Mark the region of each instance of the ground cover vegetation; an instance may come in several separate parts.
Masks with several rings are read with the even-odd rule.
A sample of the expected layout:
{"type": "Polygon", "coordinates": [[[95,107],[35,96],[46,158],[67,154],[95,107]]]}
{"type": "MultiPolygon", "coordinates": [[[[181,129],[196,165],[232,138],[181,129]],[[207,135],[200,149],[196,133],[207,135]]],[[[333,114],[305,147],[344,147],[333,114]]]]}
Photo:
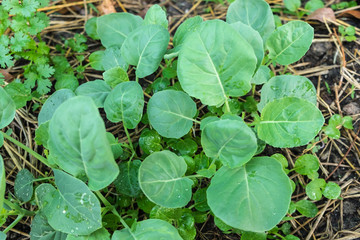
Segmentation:
{"type": "MultiPolygon", "coordinates": [[[[49,23],[48,16],[36,10],[49,4],[45,1],[26,0],[20,1],[4,0],[0,8],[1,26],[0,67],[11,68],[15,61],[21,63],[24,80],[16,79],[8,83],[3,78],[0,90],[0,145],[7,148],[9,142],[43,165],[44,171],[36,174],[23,167],[17,172],[12,191],[8,191],[5,163],[0,155],[0,195],[1,223],[5,224],[11,217],[16,216],[0,234],[0,240],[25,218],[32,217],[30,239],[148,239],[194,239],[198,237],[196,226],[213,218],[216,226],[226,234],[234,234],[242,239],[301,239],[291,231],[294,212],[302,217],[313,218],[320,215],[316,201],[342,201],[340,185],[319,173],[321,165],[316,153],[320,149],[317,144],[341,138],[341,131],[353,130],[353,117],[333,113],[325,124],[325,116],[318,107],[319,95],[312,81],[303,76],[290,74],[286,69],[306,55],[314,40],[314,28],[300,18],[324,7],[323,1],[308,1],[302,10],[300,1],[284,0],[285,11],[299,19],[284,23],[272,13],[279,9],[273,8],[264,0],[235,0],[229,5],[224,21],[218,19],[206,20],[199,16],[190,17],[180,24],[171,37],[167,14],[159,4],[152,5],[143,17],[127,12],[112,13],[88,19],[84,27],[87,36],[101,43],[102,47],[88,56],[88,63],[84,53],[88,48],[86,35],[78,34],[55,47],[56,55],[49,55],[50,49],[42,39],[41,32],[49,23]],[[15,138],[11,125],[19,111],[33,101],[32,110],[38,112],[35,136],[38,152],[15,138]],[[270,154],[265,150],[269,147],[283,149],[304,148],[303,152],[289,165],[288,157],[278,152],[270,154]],[[100,78],[84,82],[86,68],[101,72],[100,78]],[[294,192],[303,188],[305,198],[293,200],[294,192]],[[107,129],[124,132],[125,139],[120,141],[121,136],[107,129]],[[67,60],[70,55],[76,60],[76,68],[67,60]],[[294,173],[306,182],[288,177],[294,173]],[[155,75],[149,85],[143,80],[155,75]]],[[[356,42],[356,28],[339,26],[341,41],[356,42]]],[[[335,4],[333,8],[353,7],[335,4]]]]}

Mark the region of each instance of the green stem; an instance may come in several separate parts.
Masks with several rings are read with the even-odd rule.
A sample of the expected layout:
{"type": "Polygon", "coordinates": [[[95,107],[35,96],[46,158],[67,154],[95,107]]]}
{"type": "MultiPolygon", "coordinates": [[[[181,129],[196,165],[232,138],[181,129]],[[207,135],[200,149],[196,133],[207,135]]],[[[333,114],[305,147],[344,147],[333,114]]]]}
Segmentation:
{"type": "Polygon", "coordinates": [[[171,59],[177,57],[179,54],[178,50],[177,52],[169,53],[171,54],[166,54],[164,55],[164,59],[171,59]]]}
{"type": "Polygon", "coordinates": [[[111,210],[112,213],[118,217],[123,226],[129,230],[131,233],[131,229],[130,228],[125,221],[120,215],[117,211],[114,206],[112,206],[110,202],[98,191],[95,191],[95,192],[104,205],[111,210]]]}
{"type": "Polygon", "coordinates": [[[287,239],[281,235],[277,233],[272,233],[275,235],[281,238],[282,239],[287,239]]]}
{"type": "Polygon", "coordinates": [[[228,99],[226,99],[225,104],[226,109],[227,113],[230,113],[231,112],[229,104],[228,99]]]}
{"type": "Polygon", "coordinates": [[[136,82],[139,82],[139,79],[137,75],[136,78],[136,82]]]}
{"type": "Polygon", "coordinates": [[[40,178],[33,180],[33,182],[42,181],[53,179],[55,178],[53,177],[47,177],[43,178],[40,178]]]}
{"type": "Polygon", "coordinates": [[[2,232],[5,233],[5,234],[13,228],[17,223],[21,221],[21,219],[25,216],[21,214],[19,215],[18,215],[16,219],[2,232]]]}
{"type": "Polygon", "coordinates": [[[17,211],[17,214],[27,216],[34,216],[36,213],[34,211],[30,211],[26,210],[6,199],[4,199],[4,204],[5,204],[11,208],[12,209],[17,211]]]}
{"type": "Polygon", "coordinates": [[[40,161],[47,166],[51,168],[50,163],[49,165],[48,160],[28,147],[11,137],[5,133],[3,132],[1,132],[5,138],[18,146],[27,152],[40,161]]]}
{"type": "Polygon", "coordinates": [[[135,152],[131,139],[130,135],[127,128],[126,128],[124,124],[123,123],[123,127],[129,142],[130,147],[133,154],[135,154],[135,152]]]}

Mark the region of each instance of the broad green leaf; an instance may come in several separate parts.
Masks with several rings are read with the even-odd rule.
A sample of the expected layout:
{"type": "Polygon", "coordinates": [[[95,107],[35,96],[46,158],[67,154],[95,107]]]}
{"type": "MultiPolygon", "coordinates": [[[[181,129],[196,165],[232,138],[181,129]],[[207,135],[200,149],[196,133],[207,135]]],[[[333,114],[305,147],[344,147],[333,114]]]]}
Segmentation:
{"type": "Polygon", "coordinates": [[[103,65],[104,59],[104,51],[96,51],[92,53],[91,53],[89,57],[89,62],[92,68],[99,71],[103,71],[105,70],[103,65]]]}
{"type": "Polygon", "coordinates": [[[306,100],[294,97],[285,97],[273,101],[267,104],[262,111],[261,117],[261,121],[258,125],[257,129],[259,138],[263,140],[270,145],[274,147],[282,147],[280,148],[301,146],[306,144],[312,140],[317,135],[324,123],[324,119],[320,110],[313,104],[306,100]]]}
{"type": "Polygon", "coordinates": [[[15,180],[14,187],[15,195],[20,201],[24,202],[28,202],[32,198],[33,192],[33,185],[34,177],[30,171],[26,169],[21,169],[18,173],[15,180]]]}
{"type": "Polygon", "coordinates": [[[233,119],[221,119],[207,124],[202,131],[201,138],[201,144],[206,155],[211,158],[218,159],[226,166],[232,168],[242,166],[252,158],[256,152],[257,148],[257,140],[254,133],[244,122],[240,117],[235,116],[233,119]]]}
{"type": "Polygon", "coordinates": [[[39,126],[35,131],[35,139],[34,139],[37,145],[42,145],[46,148],[48,148],[49,130],[49,125],[50,121],[48,121],[40,125],[39,126]]]}
{"type": "Polygon", "coordinates": [[[127,63],[136,66],[136,77],[142,78],[154,73],[157,69],[163,57],[166,52],[167,48],[170,38],[169,32],[163,27],[159,25],[146,25],[141,27],[140,27],[131,33],[125,41],[121,49],[121,53],[127,63]]]}
{"type": "Polygon", "coordinates": [[[110,233],[104,228],[102,228],[98,230],[89,235],[85,236],[81,236],[69,235],[67,236],[66,240],[110,240],[110,233]]]}
{"type": "Polygon", "coordinates": [[[142,190],[149,199],[158,205],[170,208],[179,208],[185,206],[191,199],[192,192],[191,188],[193,181],[186,177],[183,177],[186,171],[187,167],[186,163],[182,157],[180,157],[169,151],[165,150],[165,151],[153,153],[144,160],[141,165],[139,171],[139,183],[142,190]]]}
{"type": "Polygon", "coordinates": [[[57,109],[62,103],[71,98],[75,96],[74,92],[68,89],[61,89],[52,94],[46,101],[44,105],[42,107],[38,117],[38,124],[40,125],[52,119],[52,117],[57,109]]]}
{"type": "Polygon", "coordinates": [[[248,42],[252,47],[256,56],[257,60],[257,69],[259,68],[261,64],[264,57],[264,44],[262,39],[259,33],[250,26],[246,24],[239,21],[231,24],[230,25],[248,42]]]}
{"type": "Polygon", "coordinates": [[[196,153],[198,149],[198,145],[197,144],[193,139],[189,138],[184,138],[186,139],[179,139],[173,144],[171,144],[171,148],[179,155],[184,156],[192,156],[196,153]]]}
{"type": "Polygon", "coordinates": [[[340,131],[335,125],[331,125],[329,124],[328,126],[324,126],[323,129],[324,133],[329,137],[335,139],[339,139],[341,135],[340,131]]]}
{"type": "Polygon", "coordinates": [[[104,72],[103,75],[104,80],[111,88],[115,88],[120,83],[129,81],[129,79],[126,71],[120,67],[116,67],[109,69],[104,72]]]}
{"type": "Polygon", "coordinates": [[[0,231],[0,240],[6,240],[7,236],[4,232],[0,231]]]}
{"type": "Polygon", "coordinates": [[[100,203],[95,194],[91,192],[84,182],[69,175],[59,170],[54,169],[55,181],[58,190],[55,189],[44,197],[44,205],[43,212],[47,217],[49,225],[55,230],[69,234],[78,235],[88,235],[102,227],[101,218],[101,210],[100,203]]]}
{"type": "Polygon", "coordinates": [[[29,101],[32,99],[31,90],[30,88],[26,88],[25,85],[19,82],[14,81],[7,85],[6,85],[4,89],[13,100],[16,106],[16,110],[17,109],[24,107],[26,105],[27,101],[29,101]]]}
{"type": "Polygon", "coordinates": [[[237,0],[230,5],[227,12],[226,21],[231,24],[239,21],[250,26],[254,29],[259,32],[263,39],[266,40],[271,33],[275,30],[275,26],[273,14],[269,5],[266,1],[262,0],[237,0]]]}
{"type": "Polygon", "coordinates": [[[101,16],[97,18],[97,33],[100,39],[103,46],[107,48],[114,46],[121,47],[128,35],[136,29],[143,23],[143,19],[141,17],[131,14],[122,12],[120,13],[113,13],[101,16]]]}
{"type": "MultiPolygon", "coordinates": [[[[6,176],[4,164],[3,158],[0,155],[0,210],[4,209],[3,208],[3,205],[5,193],[6,187],[6,182],[5,178],[6,176]]],[[[1,137],[3,135],[1,134],[0,134],[1,137]]]]}
{"type": "Polygon", "coordinates": [[[131,230],[131,233],[128,229],[124,229],[119,231],[115,231],[111,239],[112,240],[153,240],[158,239],[158,240],[162,239],[171,240],[184,240],[180,236],[176,228],[170,224],[165,221],[157,219],[149,219],[136,223],[136,230],[131,230]]]}
{"type": "Polygon", "coordinates": [[[161,137],[155,130],[145,129],[144,129],[141,134],[139,140],[139,145],[146,155],[148,155],[154,152],[161,151],[163,148],[161,144],[161,137]]]}
{"type": "Polygon", "coordinates": [[[288,161],[282,154],[276,153],[277,154],[273,154],[271,157],[275,159],[279,162],[280,162],[284,169],[288,167],[288,161]]]}
{"type": "Polygon", "coordinates": [[[176,47],[180,46],[185,40],[187,36],[191,33],[196,31],[203,21],[202,17],[198,16],[194,16],[196,17],[189,18],[184,21],[177,29],[174,36],[173,41],[173,45],[176,47]]]}
{"type": "Polygon", "coordinates": [[[308,23],[301,21],[291,21],[286,24],[276,29],[270,36],[267,40],[266,46],[269,51],[268,57],[278,63],[284,65],[288,65],[293,63],[297,61],[302,57],[303,57],[310,47],[311,44],[314,37],[314,30],[308,23]]]}
{"type": "Polygon", "coordinates": [[[244,95],[250,90],[251,86],[250,81],[256,67],[256,57],[252,48],[240,34],[228,24],[219,20],[211,20],[202,23],[199,27],[196,32],[191,33],[185,40],[180,50],[178,64],[178,77],[182,88],[191,96],[200,99],[203,104],[214,106],[220,106],[228,101],[229,96],[237,97],[244,95]]]}
{"type": "Polygon", "coordinates": [[[178,91],[172,90],[166,90],[155,93],[149,100],[147,109],[148,111],[148,116],[150,123],[159,134],[164,137],[171,138],[179,138],[183,136],[189,132],[193,124],[193,118],[196,114],[197,109],[195,103],[186,93],[178,91]]]}
{"type": "Polygon", "coordinates": [[[125,127],[130,129],[134,129],[140,121],[142,117],[143,110],[144,104],[144,97],[142,87],[136,82],[132,81],[130,82],[125,82],[121,83],[114,88],[110,93],[106,99],[104,104],[104,108],[106,113],[107,118],[112,122],[116,123],[122,121],[125,127]]]}
{"type": "Polygon", "coordinates": [[[128,65],[125,60],[121,55],[121,48],[119,47],[109,47],[104,51],[104,55],[102,61],[102,65],[104,68],[104,70],[108,70],[115,67],[119,67],[127,71],[128,67],[128,65]]]}
{"type": "Polygon", "coordinates": [[[97,17],[92,17],[86,21],[85,27],[85,31],[92,39],[96,40],[100,39],[99,35],[97,33],[97,17]]]}
{"type": "Polygon", "coordinates": [[[48,203],[46,197],[49,194],[55,194],[56,189],[51,184],[47,183],[44,183],[35,188],[35,199],[38,206],[41,211],[48,203]]]}
{"type": "Polygon", "coordinates": [[[315,87],[311,81],[305,77],[301,76],[285,75],[277,76],[272,78],[266,83],[263,86],[261,92],[261,100],[258,106],[259,111],[262,111],[266,104],[275,100],[275,99],[279,99],[285,97],[295,97],[304,99],[316,105],[317,99],[317,95],[315,87]]]}
{"type": "Polygon", "coordinates": [[[46,216],[42,213],[41,212],[36,215],[32,221],[31,225],[31,229],[30,236],[31,240],[66,240],[67,238],[67,234],[54,230],[48,223],[46,216]]]}
{"type": "Polygon", "coordinates": [[[301,200],[295,203],[296,210],[306,217],[312,218],[315,217],[318,211],[317,207],[315,206],[317,205],[312,202],[307,200],[301,200]]]}
{"type": "Polygon", "coordinates": [[[4,128],[12,122],[15,116],[16,110],[16,106],[14,102],[4,89],[1,86],[0,88],[0,129],[4,128]]]}
{"type": "Polygon", "coordinates": [[[222,220],[215,216],[214,217],[214,223],[221,231],[226,232],[230,231],[233,228],[222,221],[222,220]]]}
{"type": "Polygon", "coordinates": [[[145,16],[144,21],[144,25],[156,24],[161,26],[165,28],[167,31],[168,27],[168,22],[167,18],[166,13],[158,4],[156,4],[149,8],[145,16]]]}
{"type": "Polygon", "coordinates": [[[305,154],[301,156],[296,160],[294,168],[296,172],[302,175],[309,175],[313,173],[318,171],[319,167],[319,161],[317,157],[313,155],[309,154],[305,154]]]}
{"type": "Polygon", "coordinates": [[[87,96],[92,98],[98,108],[100,108],[104,107],[104,103],[106,98],[111,91],[111,87],[102,80],[96,80],[94,81],[87,82],[83,84],[82,84],[77,88],[75,92],[77,96],[87,96]]]}
{"type": "Polygon", "coordinates": [[[118,193],[123,194],[127,196],[133,197],[137,197],[140,195],[141,191],[138,180],[138,175],[141,162],[140,160],[132,160],[134,161],[123,162],[119,164],[119,168],[120,172],[117,178],[115,179],[114,184],[118,193]]]}
{"type": "Polygon", "coordinates": [[[251,82],[253,84],[259,85],[268,82],[271,77],[271,73],[270,75],[271,70],[267,67],[262,65],[262,66],[259,67],[252,79],[251,82]]]}
{"type": "Polygon", "coordinates": [[[0,148],[3,146],[4,142],[4,137],[1,133],[0,135],[0,148]]]}
{"type": "Polygon", "coordinates": [[[326,184],[325,180],[323,179],[314,179],[314,180],[310,182],[310,183],[306,185],[306,195],[312,200],[320,200],[322,196],[322,192],[326,184]]]}
{"type": "Polygon", "coordinates": [[[142,197],[136,199],[137,201],[137,203],[140,209],[144,211],[146,213],[150,214],[150,213],[154,206],[156,206],[153,202],[148,199],[145,195],[140,196],[142,197]]]}
{"type": "Polygon", "coordinates": [[[335,199],[339,198],[339,197],[341,193],[341,189],[339,185],[333,182],[328,182],[326,185],[324,190],[323,193],[324,196],[329,199],[335,199]]]}
{"type": "Polygon", "coordinates": [[[95,191],[99,190],[109,185],[117,176],[119,172],[109,143],[106,136],[106,132],[104,123],[95,104],[90,97],[78,96],[70,99],[65,102],[55,111],[54,116],[50,122],[49,131],[50,138],[48,142],[50,153],[56,164],[66,171],[77,177],[87,177],[89,188],[95,191]]]}
{"type": "Polygon", "coordinates": [[[290,11],[294,12],[298,10],[298,9],[301,5],[301,1],[299,0],[285,0],[283,1],[286,8],[290,11]]]}
{"type": "Polygon", "coordinates": [[[230,169],[224,166],[215,174],[207,191],[208,204],[215,215],[227,224],[235,228],[241,229],[246,231],[259,232],[270,230],[278,224],[285,215],[289,207],[292,191],[289,179],[278,161],[269,157],[256,157],[242,167],[230,169]]]}

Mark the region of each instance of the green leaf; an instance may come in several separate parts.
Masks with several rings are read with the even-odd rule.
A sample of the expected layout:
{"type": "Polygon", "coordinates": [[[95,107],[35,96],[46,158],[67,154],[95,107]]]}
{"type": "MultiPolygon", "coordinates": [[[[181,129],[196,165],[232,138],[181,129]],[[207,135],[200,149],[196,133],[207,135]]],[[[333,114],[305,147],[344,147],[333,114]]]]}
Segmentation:
{"type": "Polygon", "coordinates": [[[127,63],[136,66],[136,77],[142,78],[154,73],[157,69],[163,57],[166,52],[168,45],[170,39],[169,32],[161,26],[157,25],[145,25],[140,27],[131,33],[125,41],[121,49],[121,53],[127,63]]]}
{"type": "Polygon", "coordinates": [[[12,15],[21,15],[25,17],[29,17],[36,11],[39,6],[39,2],[36,0],[25,0],[21,1],[21,3],[15,0],[4,0],[2,3],[3,6],[5,10],[10,11],[8,12],[12,15]]]}
{"type": "Polygon", "coordinates": [[[264,57],[264,44],[262,38],[259,33],[250,26],[246,24],[239,21],[231,24],[230,25],[248,42],[253,48],[255,55],[257,59],[257,69],[259,68],[261,64],[264,57]]]}
{"type": "Polygon", "coordinates": [[[280,148],[301,146],[310,142],[317,135],[324,123],[324,119],[320,110],[314,105],[308,101],[303,99],[292,97],[285,97],[274,101],[267,104],[262,111],[261,117],[261,121],[258,125],[257,129],[259,138],[274,147],[282,147],[280,148]]]}
{"type": "Polygon", "coordinates": [[[143,19],[141,17],[131,14],[122,12],[120,13],[113,13],[101,16],[97,18],[97,33],[100,39],[103,46],[107,48],[114,46],[121,47],[128,35],[136,29],[143,23],[143,19]]]}
{"type": "Polygon", "coordinates": [[[96,51],[92,53],[91,53],[89,57],[89,62],[92,68],[99,71],[103,71],[105,70],[103,65],[104,59],[105,52],[103,51],[96,51]]]}
{"type": "Polygon", "coordinates": [[[295,203],[296,210],[306,217],[312,218],[315,217],[318,211],[318,210],[315,204],[307,200],[301,200],[295,203]]]}
{"type": "Polygon", "coordinates": [[[111,88],[115,88],[120,83],[129,81],[129,79],[126,71],[120,67],[116,67],[109,69],[104,72],[103,75],[104,80],[111,88]]]}
{"type": "Polygon", "coordinates": [[[102,60],[102,64],[104,68],[104,70],[108,70],[115,67],[119,67],[127,71],[128,67],[128,65],[125,60],[121,55],[121,48],[119,47],[109,47],[104,51],[104,55],[102,60]]]}
{"type": "Polygon", "coordinates": [[[170,90],[166,90],[155,93],[151,98],[148,103],[148,116],[150,123],[159,134],[164,137],[171,138],[179,138],[183,136],[188,133],[191,128],[193,124],[193,118],[196,114],[197,109],[195,103],[186,93],[178,91],[170,90]]]}
{"type": "Polygon", "coordinates": [[[2,147],[4,143],[4,138],[2,134],[0,134],[0,147],[2,147]]]}
{"type": "Polygon", "coordinates": [[[288,160],[281,154],[278,153],[274,154],[270,157],[275,159],[279,162],[280,162],[283,167],[283,169],[287,168],[288,166],[288,160]]]}
{"type": "Polygon", "coordinates": [[[196,31],[203,21],[203,20],[201,16],[197,16],[186,19],[179,27],[178,27],[176,31],[173,39],[173,43],[174,47],[178,47],[182,45],[185,40],[191,33],[196,31]]]}
{"type": "Polygon", "coordinates": [[[86,82],[78,87],[75,92],[77,96],[87,96],[92,98],[98,108],[100,108],[104,107],[104,104],[105,100],[111,91],[111,87],[102,80],[96,80],[94,81],[86,82]]]}
{"type": "Polygon", "coordinates": [[[7,236],[4,232],[0,231],[0,240],[6,240],[7,236]]]}
{"type": "Polygon", "coordinates": [[[299,238],[293,235],[286,235],[285,238],[285,240],[301,240],[299,238]]]}
{"type": "MultiPolygon", "coordinates": [[[[5,193],[6,187],[6,182],[5,178],[6,176],[4,162],[2,157],[0,155],[0,212],[3,208],[3,205],[5,193]]],[[[1,133],[0,136],[3,136],[1,133]]]]}
{"type": "Polygon", "coordinates": [[[350,116],[345,116],[344,118],[343,116],[343,120],[342,123],[343,121],[343,126],[348,129],[355,129],[353,128],[352,117],[350,116]]]}
{"type": "Polygon", "coordinates": [[[250,160],[256,152],[257,148],[257,140],[254,133],[244,122],[240,117],[235,116],[230,119],[223,118],[219,120],[208,123],[202,131],[201,138],[201,144],[206,155],[211,158],[218,159],[226,166],[230,168],[240,167],[250,160]]]}
{"type": "Polygon", "coordinates": [[[245,165],[241,167],[231,169],[224,166],[215,174],[207,191],[208,204],[215,215],[227,224],[233,227],[247,231],[258,232],[268,231],[278,224],[285,215],[289,207],[292,191],[289,179],[283,170],[281,164],[276,160],[269,157],[258,157],[253,159],[245,165]]]}
{"type": "Polygon", "coordinates": [[[275,29],[275,26],[273,14],[269,5],[266,1],[262,0],[237,0],[229,6],[227,13],[226,20],[229,24],[239,21],[250,26],[254,29],[259,32],[263,39],[266,40],[269,36],[275,29]]]}
{"type": "Polygon", "coordinates": [[[324,126],[323,129],[324,133],[329,137],[335,139],[339,139],[341,135],[340,130],[336,128],[336,125],[331,125],[329,124],[328,126],[324,126]]]}
{"type": "Polygon", "coordinates": [[[324,6],[324,4],[322,0],[312,0],[308,1],[305,5],[305,9],[310,11],[311,12],[312,12],[320,8],[323,8],[324,6]]]}
{"type": "Polygon", "coordinates": [[[85,26],[85,30],[87,34],[90,37],[95,40],[99,40],[100,38],[97,32],[97,17],[93,17],[89,19],[86,22],[85,26]]]}
{"type": "Polygon", "coordinates": [[[51,120],[55,112],[62,103],[71,98],[75,96],[74,92],[68,89],[61,89],[52,94],[46,101],[44,105],[42,107],[38,117],[38,124],[40,125],[46,122],[47,121],[51,120]]]}
{"type": "Polygon", "coordinates": [[[313,173],[318,171],[319,167],[319,161],[317,157],[313,155],[309,154],[304,154],[296,160],[294,168],[296,172],[302,175],[309,175],[313,173]]]}
{"type": "Polygon", "coordinates": [[[185,206],[191,199],[192,192],[191,187],[194,182],[186,177],[183,177],[186,171],[187,167],[186,163],[183,158],[178,156],[171,152],[166,150],[167,151],[157,152],[153,153],[144,160],[139,170],[139,183],[142,190],[149,199],[158,205],[170,208],[177,208],[185,206]]]}
{"type": "Polygon", "coordinates": [[[295,97],[304,99],[316,105],[317,101],[317,95],[315,87],[311,81],[305,77],[301,76],[285,75],[280,76],[276,76],[272,78],[266,83],[263,86],[261,90],[261,100],[258,106],[259,111],[262,111],[266,104],[280,98],[287,97],[295,97]]]}
{"type": "Polygon", "coordinates": [[[210,210],[210,208],[207,202],[207,198],[206,194],[207,188],[200,188],[202,189],[198,189],[194,194],[193,197],[195,209],[201,212],[205,212],[210,210]]]}
{"type": "MultiPolygon", "coordinates": [[[[54,169],[55,181],[58,190],[54,189],[46,195],[45,194],[43,212],[47,218],[50,226],[55,230],[69,234],[78,235],[88,235],[102,227],[101,218],[101,209],[99,200],[82,181],[71,176],[59,170],[54,169]]],[[[101,174],[105,177],[107,174],[101,174]]]]}
{"type": "Polygon", "coordinates": [[[114,88],[110,93],[106,99],[104,104],[104,108],[106,113],[107,118],[112,122],[116,123],[122,121],[125,127],[130,129],[134,129],[141,120],[143,111],[144,103],[144,97],[143,93],[142,88],[137,82],[132,81],[130,82],[125,82],[121,83],[114,88]]]}
{"type": "Polygon", "coordinates": [[[141,240],[160,239],[183,240],[180,236],[176,228],[171,225],[165,221],[157,219],[149,219],[136,223],[136,229],[131,231],[127,229],[123,229],[119,231],[115,231],[113,235],[111,240],[141,240]]]}
{"type": "Polygon", "coordinates": [[[17,109],[24,107],[28,103],[26,102],[32,100],[31,89],[25,87],[24,84],[14,81],[7,85],[6,85],[4,89],[13,100],[17,109]]]}
{"type": "Polygon", "coordinates": [[[328,182],[327,184],[326,182],[325,190],[324,188],[323,194],[326,198],[331,199],[335,199],[339,198],[339,197],[341,193],[341,189],[339,185],[333,182],[328,182]]]}
{"type": "Polygon", "coordinates": [[[15,180],[14,187],[15,195],[19,200],[23,202],[27,202],[31,200],[33,193],[33,185],[34,177],[30,171],[26,169],[21,169],[18,173],[15,180]]]}
{"type": "Polygon", "coordinates": [[[2,45],[0,45],[0,66],[3,68],[5,68],[13,66],[13,57],[9,54],[10,50],[6,47],[2,45]]]}
{"type": "Polygon", "coordinates": [[[243,232],[241,236],[241,240],[265,240],[267,239],[267,235],[266,233],[262,233],[248,232],[243,232]]]}
{"type": "Polygon", "coordinates": [[[111,147],[114,157],[115,160],[119,158],[124,152],[122,148],[122,144],[120,142],[119,144],[118,138],[115,138],[113,134],[108,132],[107,131],[106,135],[109,142],[111,146],[111,147]]]}
{"type": "Polygon", "coordinates": [[[42,145],[46,148],[48,148],[49,132],[49,127],[50,121],[48,121],[44,123],[39,125],[39,126],[35,131],[35,139],[34,139],[37,145],[42,145]]]}
{"type": "Polygon", "coordinates": [[[219,20],[211,20],[202,23],[199,27],[196,32],[191,33],[185,40],[182,46],[179,54],[178,67],[178,77],[182,88],[191,96],[200,99],[203,104],[218,107],[227,102],[229,96],[238,97],[246,94],[251,89],[250,80],[256,68],[256,57],[251,46],[229,24],[219,20]],[[231,46],[231,48],[223,47],[225,46],[231,46]]]}
{"type": "Polygon", "coordinates": [[[263,66],[260,66],[253,77],[251,81],[252,84],[260,85],[265,83],[268,82],[271,77],[271,73],[270,75],[271,70],[267,67],[262,65],[263,66]]]}
{"type": "Polygon", "coordinates": [[[268,57],[278,63],[284,65],[288,65],[293,63],[297,61],[304,56],[309,49],[311,44],[314,37],[314,30],[308,23],[301,21],[291,21],[286,24],[276,29],[270,36],[267,40],[266,46],[269,51],[268,57]]]}
{"type": "Polygon", "coordinates": [[[14,102],[4,89],[1,86],[0,88],[0,129],[4,128],[12,122],[15,116],[16,110],[16,106],[14,102]]]}
{"type": "Polygon", "coordinates": [[[149,8],[145,16],[144,21],[144,25],[156,24],[161,26],[164,27],[167,31],[168,27],[168,22],[167,18],[166,13],[157,3],[149,8]]]}
{"type": "Polygon", "coordinates": [[[290,11],[294,12],[298,10],[298,9],[301,5],[301,1],[299,0],[284,0],[284,4],[286,8],[290,11]]]}
{"type": "Polygon", "coordinates": [[[56,164],[66,171],[77,177],[82,177],[86,176],[89,180],[88,184],[90,188],[95,191],[99,190],[109,185],[117,176],[119,172],[118,168],[114,159],[112,151],[106,135],[105,125],[94,102],[88,97],[78,96],[70,99],[63,103],[55,112],[53,117],[50,122],[49,131],[49,150],[56,164]]]}
{"type": "Polygon", "coordinates": [[[110,233],[104,228],[102,228],[98,230],[89,235],[85,236],[81,236],[69,235],[67,236],[66,240],[110,240],[110,233]]]}
{"type": "Polygon", "coordinates": [[[154,130],[146,129],[144,129],[141,134],[139,140],[139,144],[140,148],[144,151],[144,153],[148,155],[154,152],[160,151],[163,149],[161,143],[161,138],[159,134],[154,130]]]}
{"type": "Polygon", "coordinates": [[[178,155],[184,156],[186,155],[188,156],[192,156],[197,152],[198,148],[198,146],[196,142],[190,138],[184,138],[186,139],[182,139],[176,140],[176,142],[170,146],[178,155]]]}
{"type": "Polygon", "coordinates": [[[66,240],[67,238],[67,234],[54,230],[48,223],[46,216],[41,212],[39,212],[34,218],[32,221],[31,226],[31,230],[30,234],[31,240],[66,240]]]}
{"type": "Polygon", "coordinates": [[[115,178],[114,184],[118,193],[123,194],[130,197],[137,197],[140,195],[141,191],[138,180],[138,174],[141,163],[141,161],[139,160],[132,160],[134,161],[124,162],[120,163],[119,166],[120,173],[116,179],[115,178]]]}
{"type": "Polygon", "coordinates": [[[322,192],[326,184],[325,180],[323,179],[314,179],[314,180],[310,182],[310,183],[306,185],[306,193],[308,197],[312,200],[320,200],[322,196],[322,192]]]}

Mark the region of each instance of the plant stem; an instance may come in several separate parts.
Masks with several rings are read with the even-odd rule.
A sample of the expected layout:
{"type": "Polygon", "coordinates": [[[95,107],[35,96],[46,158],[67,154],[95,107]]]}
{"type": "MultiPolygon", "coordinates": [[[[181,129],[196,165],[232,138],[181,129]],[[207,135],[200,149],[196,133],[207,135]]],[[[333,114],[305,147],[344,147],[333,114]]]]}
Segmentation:
{"type": "Polygon", "coordinates": [[[230,113],[231,112],[229,104],[228,99],[226,99],[225,104],[226,109],[227,113],[230,113]]]}
{"type": "Polygon", "coordinates": [[[26,210],[6,199],[4,199],[4,204],[5,204],[11,208],[12,209],[16,211],[17,211],[17,214],[21,215],[26,216],[34,216],[36,213],[34,211],[30,211],[26,210]]]}
{"type": "Polygon", "coordinates": [[[18,146],[27,152],[40,161],[47,166],[51,168],[50,164],[49,164],[47,159],[42,156],[31,149],[25,145],[21,143],[15,139],[6,134],[7,133],[1,132],[2,135],[3,133],[4,138],[5,138],[18,146]]]}
{"type": "Polygon", "coordinates": [[[101,191],[95,191],[95,192],[104,205],[111,210],[112,213],[118,217],[123,226],[129,230],[131,233],[131,229],[130,228],[125,221],[120,215],[117,211],[114,206],[112,206],[110,202],[99,192],[101,191]]]}
{"type": "Polygon", "coordinates": [[[25,216],[21,214],[19,215],[18,215],[16,219],[2,232],[5,233],[5,234],[13,228],[17,223],[21,221],[21,219],[25,216]]]}
{"type": "Polygon", "coordinates": [[[123,127],[129,142],[130,147],[133,154],[135,154],[135,152],[131,139],[130,135],[127,128],[126,128],[124,124],[123,123],[123,127]]]}

